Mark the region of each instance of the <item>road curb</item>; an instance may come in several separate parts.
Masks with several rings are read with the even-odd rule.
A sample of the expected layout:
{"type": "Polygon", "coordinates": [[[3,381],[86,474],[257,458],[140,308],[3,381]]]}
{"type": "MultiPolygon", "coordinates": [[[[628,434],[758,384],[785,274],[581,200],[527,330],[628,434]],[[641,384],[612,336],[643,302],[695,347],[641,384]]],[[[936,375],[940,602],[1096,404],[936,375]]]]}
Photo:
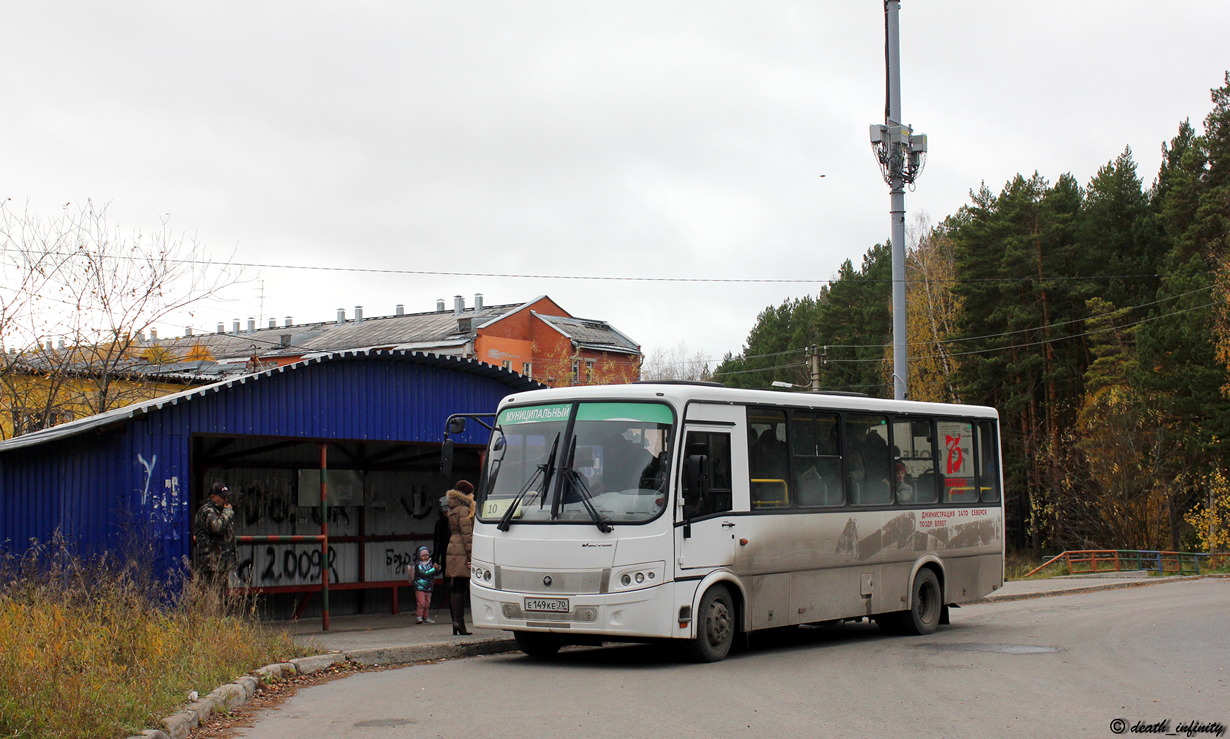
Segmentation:
{"type": "Polygon", "coordinates": [[[261,683],[278,681],[299,674],[309,674],[349,661],[368,666],[391,666],[438,660],[445,660],[509,652],[518,650],[515,639],[490,638],[463,642],[447,642],[423,644],[400,647],[376,648],[342,651],[293,659],[288,662],[267,665],[216,689],[208,695],[189,704],[179,711],[162,719],[162,728],[145,730],[128,739],[187,739],[191,732],[207,721],[216,713],[230,712],[247,703],[256,693],[261,683]]]}
{"type": "Polygon", "coordinates": [[[514,651],[518,649],[515,639],[492,638],[463,642],[452,642],[421,644],[401,647],[373,648],[343,652],[344,658],[364,665],[379,666],[395,665],[434,660],[453,659],[514,651]]]}

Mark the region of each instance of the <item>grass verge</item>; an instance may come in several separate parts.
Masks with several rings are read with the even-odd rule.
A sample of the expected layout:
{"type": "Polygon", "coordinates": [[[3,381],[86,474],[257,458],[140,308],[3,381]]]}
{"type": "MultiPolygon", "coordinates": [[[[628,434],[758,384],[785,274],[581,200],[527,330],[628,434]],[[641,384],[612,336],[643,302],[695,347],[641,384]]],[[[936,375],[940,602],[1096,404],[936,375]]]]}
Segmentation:
{"type": "Polygon", "coordinates": [[[125,737],[159,725],[161,719],[182,707],[193,689],[202,695],[258,667],[304,655],[286,632],[262,626],[252,614],[252,603],[220,598],[198,590],[190,583],[156,583],[149,579],[150,568],[135,562],[117,562],[105,557],[84,563],[72,557],[62,545],[36,546],[22,558],[0,558],[0,737],[125,737]]]}
{"type": "Polygon", "coordinates": [[[1028,554],[1009,552],[1005,559],[1005,581],[1031,579],[1044,579],[1069,574],[1066,564],[1061,561],[1051,565],[1036,574],[1026,577],[1027,574],[1047,560],[1038,561],[1028,554]]]}

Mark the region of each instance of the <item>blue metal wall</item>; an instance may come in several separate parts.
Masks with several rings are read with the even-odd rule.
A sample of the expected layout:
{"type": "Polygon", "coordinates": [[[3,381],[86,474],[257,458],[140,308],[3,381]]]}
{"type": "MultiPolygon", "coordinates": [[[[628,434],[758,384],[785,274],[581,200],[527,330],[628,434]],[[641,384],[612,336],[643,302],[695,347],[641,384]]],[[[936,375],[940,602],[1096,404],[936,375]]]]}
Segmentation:
{"type": "MultiPolygon", "coordinates": [[[[189,554],[191,518],[191,440],[194,434],[249,435],[348,440],[438,442],[446,419],[453,412],[492,412],[504,395],[539,386],[518,374],[468,360],[418,353],[380,351],[333,355],[136,406],[135,410],[74,422],[71,435],[64,427],[41,433],[47,440],[31,443],[37,435],[0,443],[0,547],[22,552],[31,540],[47,541],[59,530],[81,555],[120,550],[133,538],[152,546],[163,569],[172,567],[189,554]]],[[[483,430],[474,425],[458,443],[481,443],[483,430]]]]}

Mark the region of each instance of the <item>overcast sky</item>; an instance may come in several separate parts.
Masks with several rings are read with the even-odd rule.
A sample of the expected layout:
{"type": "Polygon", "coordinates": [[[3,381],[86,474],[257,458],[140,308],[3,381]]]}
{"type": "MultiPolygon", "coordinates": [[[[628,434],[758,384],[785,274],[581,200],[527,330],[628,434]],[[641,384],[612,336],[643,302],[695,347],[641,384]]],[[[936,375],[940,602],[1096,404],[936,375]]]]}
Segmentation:
{"type": "MultiPolygon", "coordinates": [[[[575,316],[608,320],[651,352],[683,346],[716,359],[740,348],[761,309],[817,290],[839,267],[889,237],[889,196],[868,144],[868,126],[884,118],[884,9],[879,0],[676,0],[445,2],[66,2],[6,1],[0,28],[0,195],[49,217],[68,202],[106,204],[112,227],[150,230],[168,213],[171,228],[195,238],[210,256],[250,264],[329,268],[317,270],[257,267],[220,302],[163,325],[164,336],[250,318],[321,322],[361,304],[367,316],[434,310],[436,300],[482,293],[487,304],[519,303],[546,293],[575,316]],[[585,276],[702,280],[698,282],[574,279],[585,276]]],[[[1073,174],[1082,184],[1130,145],[1146,184],[1155,178],[1162,146],[1188,117],[1198,128],[1229,65],[1230,2],[905,0],[900,14],[903,118],[929,140],[929,161],[907,203],[909,223],[921,212],[937,222],[963,206],[983,181],[997,192],[1016,173],[1073,174]]]]}

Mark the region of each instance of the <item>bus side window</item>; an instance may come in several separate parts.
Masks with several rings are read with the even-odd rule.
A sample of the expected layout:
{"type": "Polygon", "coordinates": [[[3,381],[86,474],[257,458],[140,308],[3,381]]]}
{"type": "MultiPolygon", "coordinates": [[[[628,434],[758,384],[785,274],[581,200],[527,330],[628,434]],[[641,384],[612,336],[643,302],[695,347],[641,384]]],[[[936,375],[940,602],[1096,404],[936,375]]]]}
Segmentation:
{"type": "Polygon", "coordinates": [[[827,506],[841,506],[844,501],[840,456],[838,452],[838,419],[836,415],[797,412],[792,415],[790,432],[795,475],[794,482],[795,498],[800,507],[827,506]]]}
{"type": "Polygon", "coordinates": [[[936,487],[936,455],[933,442],[935,434],[930,419],[898,419],[893,422],[894,468],[895,476],[894,485],[897,502],[905,504],[920,503],[924,504],[937,502],[938,498],[936,487]]]}
{"type": "Polygon", "coordinates": [[[789,450],[785,440],[786,430],[786,413],[779,409],[748,408],[749,448],[749,468],[751,503],[752,509],[788,507],[791,503],[789,482],[789,450]]]}
{"type": "Polygon", "coordinates": [[[967,420],[954,420],[942,419],[939,423],[939,434],[938,441],[942,445],[939,468],[943,477],[944,503],[963,503],[976,502],[978,498],[977,484],[975,476],[975,439],[972,424],[967,420]]]}
{"type": "Polygon", "coordinates": [[[846,446],[847,479],[852,503],[866,505],[883,505],[892,502],[890,482],[893,476],[891,455],[887,440],[887,419],[882,415],[850,414],[845,418],[844,439],[846,446]]]}
{"type": "Polygon", "coordinates": [[[977,421],[977,452],[979,463],[979,479],[980,497],[983,502],[996,502],[1000,501],[998,460],[999,456],[995,436],[995,424],[991,421],[977,421]]]}
{"type": "Polygon", "coordinates": [[[684,449],[685,458],[703,454],[707,463],[706,470],[708,478],[708,495],[695,504],[685,504],[684,520],[707,515],[730,511],[732,507],[731,462],[731,445],[729,433],[689,431],[684,449]]]}

